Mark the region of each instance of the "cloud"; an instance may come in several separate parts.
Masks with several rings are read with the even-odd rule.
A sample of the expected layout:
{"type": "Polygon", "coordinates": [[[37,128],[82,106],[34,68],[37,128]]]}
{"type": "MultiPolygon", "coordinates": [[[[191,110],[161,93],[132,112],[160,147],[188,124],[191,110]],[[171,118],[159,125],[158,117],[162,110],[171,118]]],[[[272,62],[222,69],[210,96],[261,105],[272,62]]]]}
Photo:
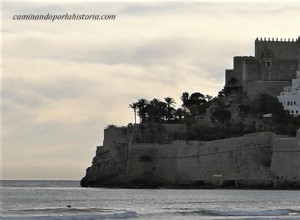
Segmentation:
{"type": "Polygon", "coordinates": [[[152,99],[157,98],[162,99],[168,96],[175,98],[177,106],[181,106],[180,95],[186,91],[190,93],[198,91],[206,94],[215,95],[222,89],[224,82],[224,70],[232,67],[232,57],[238,55],[254,55],[253,44],[256,37],[296,37],[295,28],[300,22],[298,14],[300,4],[294,3],[284,4],[278,3],[268,4],[194,3],[168,3],[164,2],[146,3],[100,3],[94,2],[90,4],[69,2],[65,3],[27,3],[6,2],[3,7],[3,39],[3,73],[1,77],[3,87],[2,98],[3,144],[4,178],[46,178],[44,174],[46,169],[50,178],[79,179],[94,155],[96,145],[101,145],[103,140],[103,128],[110,124],[125,125],[133,121],[133,111],[127,106],[140,98],[152,99]],[[84,13],[117,14],[117,20],[106,22],[84,21],[13,21],[11,15],[25,13],[84,13]],[[16,168],[20,168],[20,172],[16,173],[16,168]],[[60,174],[55,174],[60,167],[60,174]]]}

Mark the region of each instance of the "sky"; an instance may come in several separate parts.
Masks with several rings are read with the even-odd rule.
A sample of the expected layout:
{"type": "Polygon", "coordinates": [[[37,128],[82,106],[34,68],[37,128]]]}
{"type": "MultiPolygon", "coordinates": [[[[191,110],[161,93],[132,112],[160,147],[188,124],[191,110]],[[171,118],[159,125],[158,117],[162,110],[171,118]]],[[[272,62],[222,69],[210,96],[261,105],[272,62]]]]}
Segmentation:
{"type": "Polygon", "coordinates": [[[80,180],[85,174],[86,168],[90,166],[96,150],[96,146],[103,145],[103,130],[108,124],[125,125],[134,121],[133,112],[127,105],[141,98],[151,99],[156,98],[162,100],[166,97],[173,97],[177,103],[177,107],[181,106],[180,96],[184,92],[198,92],[215,96],[224,86],[224,69],[231,69],[234,56],[254,56],[254,41],[257,37],[294,38],[299,37],[300,4],[295,1],[274,2],[268,1],[255,1],[251,3],[242,3],[234,1],[188,1],[184,3],[177,1],[157,1],[140,3],[136,1],[118,2],[46,1],[42,3],[31,1],[4,1],[2,5],[2,54],[1,95],[1,153],[2,179],[80,180]],[[96,21],[90,20],[78,21],[31,21],[13,20],[13,15],[36,14],[96,14],[117,15],[115,20],[96,21]]]}

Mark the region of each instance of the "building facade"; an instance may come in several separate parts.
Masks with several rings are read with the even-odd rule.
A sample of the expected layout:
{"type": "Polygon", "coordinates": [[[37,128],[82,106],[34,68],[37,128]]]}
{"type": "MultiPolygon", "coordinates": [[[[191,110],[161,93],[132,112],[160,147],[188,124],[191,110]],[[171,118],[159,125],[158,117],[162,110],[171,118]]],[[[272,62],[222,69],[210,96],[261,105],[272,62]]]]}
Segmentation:
{"type": "Polygon", "coordinates": [[[300,71],[297,71],[297,75],[296,79],[293,79],[292,82],[292,86],[290,86],[284,87],[283,92],[282,91],[278,97],[279,103],[280,101],[283,105],[284,109],[285,110],[289,111],[290,114],[296,116],[300,115],[300,71]]]}

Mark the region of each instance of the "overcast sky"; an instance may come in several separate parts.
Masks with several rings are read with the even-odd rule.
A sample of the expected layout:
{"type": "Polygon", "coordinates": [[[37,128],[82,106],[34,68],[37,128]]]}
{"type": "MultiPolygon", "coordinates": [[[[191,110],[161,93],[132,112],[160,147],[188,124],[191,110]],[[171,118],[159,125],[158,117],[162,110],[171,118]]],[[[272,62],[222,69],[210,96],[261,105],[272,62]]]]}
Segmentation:
{"type": "Polygon", "coordinates": [[[171,96],[177,101],[177,107],[181,105],[180,97],[183,92],[199,92],[215,96],[224,87],[224,70],[232,68],[232,57],[239,55],[254,55],[254,40],[258,37],[297,38],[299,34],[300,15],[300,4],[286,1],[282,3],[269,2],[241,3],[217,2],[209,3],[192,1],[187,3],[171,2],[138,3],[134,2],[120,3],[91,2],[87,3],[73,2],[57,3],[12,2],[6,1],[2,6],[2,84],[2,179],[81,179],[85,174],[85,169],[91,165],[97,145],[103,145],[103,130],[108,124],[125,125],[134,121],[133,114],[128,105],[140,98],[150,99],[171,96]],[[24,14],[48,14],[58,14],[74,13],[97,14],[116,14],[116,21],[17,21],[12,19],[13,15],[24,14]]]}

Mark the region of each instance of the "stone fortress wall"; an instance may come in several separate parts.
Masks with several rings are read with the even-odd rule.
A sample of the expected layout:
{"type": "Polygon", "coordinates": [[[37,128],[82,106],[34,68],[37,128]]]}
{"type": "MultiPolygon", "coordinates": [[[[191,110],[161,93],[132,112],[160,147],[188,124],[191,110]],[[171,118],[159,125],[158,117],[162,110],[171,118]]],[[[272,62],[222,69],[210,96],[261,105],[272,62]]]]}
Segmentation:
{"type": "Polygon", "coordinates": [[[270,132],[265,132],[245,135],[241,137],[207,142],[195,141],[175,141],[170,144],[161,145],[155,144],[136,144],[129,146],[128,159],[126,175],[130,178],[152,178],[166,183],[189,184],[198,181],[208,182],[212,183],[220,181],[225,183],[231,181],[235,184],[252,185],[263,185],[277,182],[292,181],[300,181],[300,133],[299,131],[296,138],[288,138],[275,135],[270,132]]]}
{"type": "Polygon", "coordinates": [[[275,175],[276,173],[276,178],[279,182],[289,181],[287,182],[299,181],[300,179],[300,130],[298,130],[297,134],[297,138],[279,138],[274,140],[273,147],[272,160],[270,169],[275,175]]]}
{"type": "Polygon", "coordinates": [[[270,181],[271,177],[268,171],[271,163],[271,139],[275,136],[271,133],[263,133],[255,135],[245,135],[244,137],[206,142],[193,141],[189,142],[183,141],[174,141],[173,143],[164,145],[152,144],[139,144],[130,146],[129,150],[127,168],[127,175],[130,179],[139,177],[152,178],[162,182],[181,184],[190,184],[196,181],[210,182],[231,181],[243,181],[246,185],[246,182],[256,182],[261,180],[265,182],[270,181]]]}
{"type": "Polygon", "coordinates": [[[130,144],[132,129],[124,127],[120,128],[114,127],[105,130],[105,135],[104,146],[98,147],[96,158],[101,156],[105,150],[110,154],[108,165],[98,164],[102,161],[100,160],[87,170],[87,176],[94,176],[93,181],[102,181],[107,177],[101,177],[103,170],[115,169],[110,164],[124,164],[124,169],[119,169],[119,173],[115,173],[112,182],[117,179],[119,183],[139,181],[145,180],[167,185],[175,185],[208,184],[223,186],[245,186],[253,187],[257,186],[274,187],[279,187],[286,183],[299,186],[300,182],[300,131],[298,131],[297,138],[288,138],[275,135],[270,132],[258,133],[245,135],[241,137],[207,142],[195,141],[174,141],[170,144],[141,143],[135,144],[130,144]],[[94,168],[98,166],[102,167],[100,171],[94,168]]]}

